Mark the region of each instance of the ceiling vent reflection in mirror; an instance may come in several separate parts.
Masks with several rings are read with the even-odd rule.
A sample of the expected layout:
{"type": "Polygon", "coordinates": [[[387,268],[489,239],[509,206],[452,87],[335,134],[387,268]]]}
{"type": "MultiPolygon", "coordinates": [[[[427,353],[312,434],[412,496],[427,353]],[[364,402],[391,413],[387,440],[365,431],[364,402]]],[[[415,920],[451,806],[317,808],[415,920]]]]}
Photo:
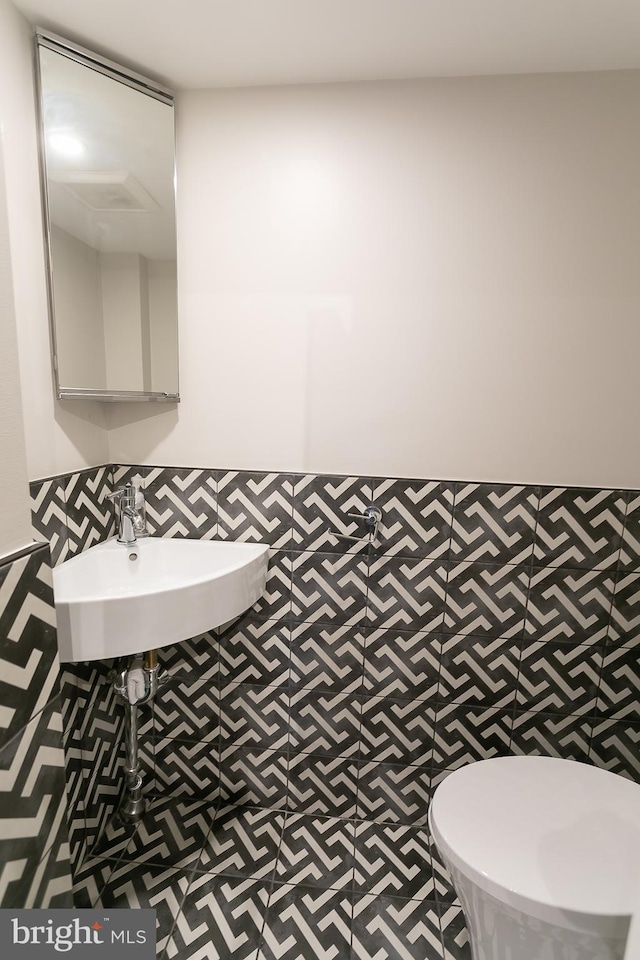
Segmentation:
{"type": "Polygon", "coordinates": [[[139,400],[179,401],[177,285],[175,212],[175,144],[173,95],[169,90],[137,73],[39,28],[36,32],[36,72],[38,80],[43,211],[47,243],[49,304],[53,365],[58,399],[139,400]]]}

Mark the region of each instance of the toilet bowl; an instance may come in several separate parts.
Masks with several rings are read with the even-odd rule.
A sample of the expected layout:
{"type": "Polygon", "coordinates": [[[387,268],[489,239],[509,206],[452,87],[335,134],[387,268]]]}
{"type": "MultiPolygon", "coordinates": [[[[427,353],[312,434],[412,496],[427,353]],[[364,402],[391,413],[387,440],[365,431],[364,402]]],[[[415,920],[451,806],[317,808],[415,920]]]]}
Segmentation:
{"type": "Polygon", "coordinates": [[[475,762],[450,774],[436,789],[429,811],[429,826],[441,857],[450,874],[468,924],[473,960],[622,960],[631,916],[640,901],[640,786],[609,772],[575,761],[541,757],[507,757],[475,762]]]}

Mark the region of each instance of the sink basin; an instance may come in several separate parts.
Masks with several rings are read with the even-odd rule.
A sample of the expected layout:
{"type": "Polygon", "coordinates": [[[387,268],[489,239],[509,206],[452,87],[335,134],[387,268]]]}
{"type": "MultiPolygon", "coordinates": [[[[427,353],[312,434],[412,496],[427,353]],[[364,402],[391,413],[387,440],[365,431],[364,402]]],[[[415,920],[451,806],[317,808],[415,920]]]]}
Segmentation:
{"type": "Polygon", "coordinates": [[[60,658],[64,662],[88,661],[133,654],[183,641],[227,622],[250,608],[264,592],[268,561],[268,547],[259,544],[150,537],[139,540],[131,549],[113,539],[97,545],[58,566],[53,572],[60,658]]]}

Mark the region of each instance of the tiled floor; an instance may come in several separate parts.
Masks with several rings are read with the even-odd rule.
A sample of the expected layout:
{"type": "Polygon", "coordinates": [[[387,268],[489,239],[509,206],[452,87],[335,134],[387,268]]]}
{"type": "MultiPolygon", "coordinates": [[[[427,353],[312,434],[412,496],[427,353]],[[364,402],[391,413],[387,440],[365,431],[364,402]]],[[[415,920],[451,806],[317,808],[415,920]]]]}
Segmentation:
{"type": "Polygon", "coordinates": [[[172,798],[152,801],[143,823],[136,828],[110,826],[77,879],[78,906],[149,907],[157,909],[157,956],[163,960],[281,960],[467,960],[470,956],[464,920],[447,876],[436,855],[428,829],[222,804],[216,809],[209,804],[172,798]]]}

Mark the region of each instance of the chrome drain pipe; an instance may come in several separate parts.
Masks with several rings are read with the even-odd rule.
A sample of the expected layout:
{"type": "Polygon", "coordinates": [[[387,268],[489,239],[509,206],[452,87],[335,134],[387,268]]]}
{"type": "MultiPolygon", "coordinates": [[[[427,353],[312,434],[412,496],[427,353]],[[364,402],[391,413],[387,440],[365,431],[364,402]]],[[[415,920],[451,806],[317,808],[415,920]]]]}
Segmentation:
{"type": "Polygon", "coordinates": [[[125,780],[121,798],[117,813],[122,822],[133,823],[141,820],[145,812],[146,802],[142,794],[143,775],[140,769],[139,755],[138,712],[139,706],[152,701],[165,677],[159,666],[156,649],[144,653],[141,667],[134,666],[138,658],[132,657],[128,664],[113,674],[114,691],[117,697],[125,704],[125,743],[126,753],[125,780]]]}

